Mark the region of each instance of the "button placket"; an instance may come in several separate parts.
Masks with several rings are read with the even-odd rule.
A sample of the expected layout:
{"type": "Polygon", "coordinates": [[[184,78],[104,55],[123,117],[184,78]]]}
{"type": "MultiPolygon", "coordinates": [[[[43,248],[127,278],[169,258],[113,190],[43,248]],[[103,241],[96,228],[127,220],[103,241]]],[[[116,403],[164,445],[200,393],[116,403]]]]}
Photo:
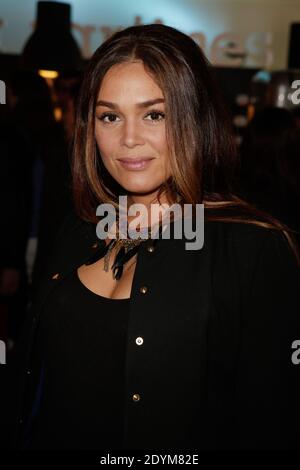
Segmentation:
{"type": "MultiPolygon", "coordinates": [[[[138,379],[133,378],[137,373],[137,367],[138,369],[142,368],[143,354],[143,347],[145,344],[145,338],[141,334],[143,331],[142,326],[139,321],[139,325],[136,325],[135,331],[132,331],[132,343],[134,348],[140,347],[139,353],[136,349],[131,349],[132,358],[132,362],[131,367],[135,367],[135,372],[129,384],[129,395],[128,397],[133,407],[132,411],[133,415],[131,415],[129,419],[134,419],[138,418],[137,411],[133,411],[133,409],[142,410],[143,406],[143,374],[138,374],[138,379]]],[[[151,285],[144,285],[137,286],[137,295],[141,295],[145,296],[146,301],[146,295],[151,295],[151,285]]],[[[152,255],[156,252],[156,248],[154,244],[149,244],[143,251],[145,257],[152,255]]],[[[151,258],[148,258],[149,263],[151,258]]],[[[144,282],[147,282],[146,278],[144,282]]]]}

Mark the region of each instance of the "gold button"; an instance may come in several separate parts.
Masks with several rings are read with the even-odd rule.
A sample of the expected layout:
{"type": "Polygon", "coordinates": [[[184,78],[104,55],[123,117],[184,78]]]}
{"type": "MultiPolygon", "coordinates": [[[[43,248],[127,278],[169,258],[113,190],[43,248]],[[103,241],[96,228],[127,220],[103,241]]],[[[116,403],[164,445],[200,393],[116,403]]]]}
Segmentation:
{"type": "Polygon", "coordinates": [[[132,397],[133,401],[138,402],[140,399],[141,398],[139,394],[134,394],[132,397]]]}
{"type": "Polygon", "coordinates": [[[140,288],[140,292],[144,294],[147,292],[148,288],[145,286],[143,286],[140,288]]]}
{"type": "Polygon", "coordinates": [[[154,246],[149,246],[147,249],[147,251],[151,253],[154,252],[155,249],[154,246]]]}
{"type": "Polygon", "coordinates": [[[59,277],[59,273],[57,273],[53,275],[52,278],[53,279],[58,279],[59,277]]]}
{"type": "Polygon", "coordinates": [[[93,244],[92,247],[93,248],[97,248],[98,247],[98,243],[97,242],[93,244]]]}
{"type": "Polygon", "coordinates": [[[136,344],[138,345],[142,345],[144,341],[142,337],[137,337],[136,340],[136,344]]]}

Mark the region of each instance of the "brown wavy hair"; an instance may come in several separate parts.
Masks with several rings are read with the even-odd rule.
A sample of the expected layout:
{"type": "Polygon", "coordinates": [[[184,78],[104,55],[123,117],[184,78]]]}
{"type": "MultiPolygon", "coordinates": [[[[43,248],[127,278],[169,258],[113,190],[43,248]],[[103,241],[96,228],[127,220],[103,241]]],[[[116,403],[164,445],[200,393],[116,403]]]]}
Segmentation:
{"type": "Polygon", "coordinates": [[[179,194],[181,204],[191,204],[193,209],[197,203],[205,203],[205,220],[254,224],[283,232],[300,265],[300,257],[292,230],[266,212],[261,211],[236,195],[235,191],[239,162],[237,149],[229,117],[209,63],[199,46],[187,35],[169,26],[158,24],[150,24],[141,26],[133,26],[116,33],[103,43],[94,53],[85,72],[78,99],[77,106],[72,167],[73,195],[76,211],[79,217],[89,222],[97,223],[96,208],[100,203],[112,203],[118,213],[118,196],[127,192],[111,176],[104,166],[96,144],[94,132],[96,103],[100,87],[105,74],[113,65],[125,62],[140,60],[162,90],[165,98],[166,114],[166,134],[172,175],[161,187],[158,194],[158,201],[164,191],[169,201],[174,202],[179,194]]]}

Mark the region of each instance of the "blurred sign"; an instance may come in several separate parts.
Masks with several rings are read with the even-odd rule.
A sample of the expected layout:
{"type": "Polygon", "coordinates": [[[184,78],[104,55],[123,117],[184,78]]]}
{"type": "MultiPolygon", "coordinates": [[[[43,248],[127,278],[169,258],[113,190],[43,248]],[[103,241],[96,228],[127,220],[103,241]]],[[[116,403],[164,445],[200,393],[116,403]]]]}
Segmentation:
{"type": "MultiPolygon", "coordinates": [[[[288,5],[286,0],[164,0],[151,0],[151,2],[140,2],[134,0],[90,0],[68,0],[72,7],[72,31],[81,49],[83,57],[89,58],[101,43],[114,32],[132,25],[155,23],[163,23],[174,27],[189,35],[201,46],[209,60],[215,65],[230,67],[285,69],[287,64],[290,23],[300,21],[299,0],[289,0],[288,5]]],[[[34,26],[33,22],[36,16],[36,0],[27,0],[23,2],[16,0],[1,0],[0,13],[0,51],[8,53],[20,53],[34,26]]],[[[55,24],[53,24],[53,36],[55,33],[55,24]]]]}

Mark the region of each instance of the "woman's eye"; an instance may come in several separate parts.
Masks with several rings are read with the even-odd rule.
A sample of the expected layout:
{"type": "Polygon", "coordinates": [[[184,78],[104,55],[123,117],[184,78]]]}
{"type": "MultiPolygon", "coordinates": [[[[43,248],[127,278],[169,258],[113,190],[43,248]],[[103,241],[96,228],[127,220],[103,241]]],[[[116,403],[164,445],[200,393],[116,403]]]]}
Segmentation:
{"type": "Polygon", "coordinates": [[[165,115],[163,112],[157,111],[150,111],[146,116],[146,118],[150,117],[151,118],[146,120],[155,121],[160,121],[164,119],[165,115]]]}
{"type": "Polygon", "coordinates": [[[117,115],[116,115],[112,113],[103,113],[99,118],[99,120],[105,123],[112,123],[116,122],[117,115]]]}
{"type": "MultiPolygon", "coordinates": [[[[118,122],[119,119],[117,115],[113,113],[104,113],[98,117],[99,120],[106,124],[112,124],[116,122],[118,122]]],[[[163,120],[165,118],[165,114],[163,112],[159,111],[152,111],[148,113],[147,114],[145,118],[145,119],[151,121],[151,122],[155,122],[163,120]]]]}

